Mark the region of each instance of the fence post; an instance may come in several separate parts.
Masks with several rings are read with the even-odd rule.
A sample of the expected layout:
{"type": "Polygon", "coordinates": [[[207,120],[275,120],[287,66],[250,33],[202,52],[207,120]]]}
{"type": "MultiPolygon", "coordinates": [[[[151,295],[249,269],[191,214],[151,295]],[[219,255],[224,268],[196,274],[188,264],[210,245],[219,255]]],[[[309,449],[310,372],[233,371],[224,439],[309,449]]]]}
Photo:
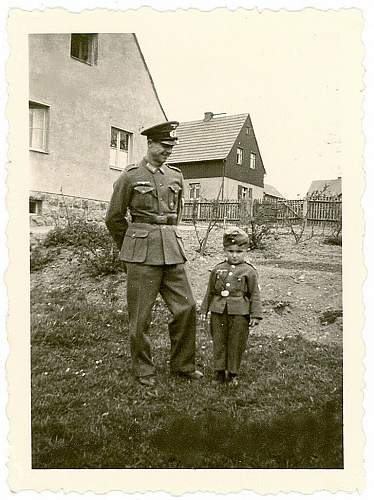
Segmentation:
{"type": "Polygon", "coordinates": [[[303,201],[302,212],[303,221],[305,221],[305,226],[309,225],[308,224],[307,213],[308,215],[308,200],[306,197],[303,201]]]}

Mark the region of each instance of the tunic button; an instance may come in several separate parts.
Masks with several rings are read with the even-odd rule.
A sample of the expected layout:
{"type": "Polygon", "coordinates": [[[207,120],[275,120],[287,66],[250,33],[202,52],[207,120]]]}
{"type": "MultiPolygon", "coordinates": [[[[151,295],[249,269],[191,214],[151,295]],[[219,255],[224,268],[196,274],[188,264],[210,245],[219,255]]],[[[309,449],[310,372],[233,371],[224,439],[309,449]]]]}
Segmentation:
{"type": "Polygon", "coordinates": [[[231,268],[235,268],[235,265],[231,265],[231,268]]]}
{"type": "Polygon", "coordinates": [[[228,274],[230,276],[234,274],[230,271],[228,274]]]}
{"type": "Polygon", "coordinates": [[[230,283],[226,283],[226,287],[230,287],[231,286],[230,283]]]}

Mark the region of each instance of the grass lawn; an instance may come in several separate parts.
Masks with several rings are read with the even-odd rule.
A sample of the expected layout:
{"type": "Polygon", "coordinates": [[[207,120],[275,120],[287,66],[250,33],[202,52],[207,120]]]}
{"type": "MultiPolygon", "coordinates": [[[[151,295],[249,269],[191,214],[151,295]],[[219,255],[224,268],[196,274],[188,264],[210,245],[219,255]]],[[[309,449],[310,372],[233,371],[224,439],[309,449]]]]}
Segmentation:
{"type": "MultiPolygon", "coordinates": [[[[277,240],[272,250],[252,254],[260,273],[266,313],[261,326],[253,330],[243,362],[241,384],[236,388],[212,385],[212,346],[208,331],[201,324],[198,331],[197,364],[206,376],[198,383],[170,377],[168,371],[169,341],[167,331],[168,313],[160,300],[155,305],[151,332],[154,358],[157,368],[157,385],[150,390],[135,383],[130,371],[126,304],[123,296],[127,279],[123,273],[103,278],[90,278],[80,271],[67,252],[59,255],[57,259],[32,275],[32,317],[31,346],[32,368],[32,468],[343,468],[342,391],[342,343],[336,336],[341,324],[333,328],[320,322],[325,296],[333,297],[332,289],[339,295],[339,280],[333,268],[340,260],[329,254],[330,250],[322,247],[318,258],[315,250],[305,247],[292,255],[285,249],[277,240]],[[330,263],[332,268],[322,268],[330,263]]],[[[189,266],[192,284],[197,298],[201,298],[208,269],[219,257],[216,251],[208,259],[191,260],[189,266]]],[[[187,249],[192,256],[193,239],[187,234],[187,249]]]]}

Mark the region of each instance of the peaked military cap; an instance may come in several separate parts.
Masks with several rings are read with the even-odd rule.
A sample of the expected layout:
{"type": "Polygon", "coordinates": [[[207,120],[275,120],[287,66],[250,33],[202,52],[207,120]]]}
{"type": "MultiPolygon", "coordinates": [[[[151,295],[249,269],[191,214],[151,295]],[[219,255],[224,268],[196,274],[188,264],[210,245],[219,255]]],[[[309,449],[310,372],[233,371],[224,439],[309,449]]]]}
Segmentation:
{"type": "Polygon", "coordinates": [[[248,245],[249,241],[249,239],[247,233],[238,227],[235,226],[228,229],[224,232],[223,239],[223,246],[226,247],[232,245],[236,245],[241,246],[248,245]]]}
{"type": "Polygon", "coordinates": [[[178,121],[168,121],[153,126],[142,131],[141,134],[154,141],[173,146],[178,142],[178,140],[175,129],[178,127],[179,123],[178,121]]]}

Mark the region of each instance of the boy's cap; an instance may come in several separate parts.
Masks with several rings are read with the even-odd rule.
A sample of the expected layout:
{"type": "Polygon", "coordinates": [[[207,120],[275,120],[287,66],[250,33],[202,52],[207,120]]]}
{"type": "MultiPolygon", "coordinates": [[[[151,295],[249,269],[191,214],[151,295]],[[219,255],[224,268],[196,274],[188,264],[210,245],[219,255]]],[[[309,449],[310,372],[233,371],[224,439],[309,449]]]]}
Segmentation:
{"type": "Polygon", "coordinates": [[[231,227],[224,232],[223,239],[223,246],[226,247],[232,245],[236,245],[241,246],[248,245],[249,241],[249,239],[247,233],[238,227],[231,227]]]}
{"type": "Polygon", "coordinates": [[[143,130],[141,134],[152,140],[156,142],[173,146],[177,144],[178,140],[175,129],[178,127],[179,123],[178,121],[167,121],[169,122],[164,122],[143,130]]]}

